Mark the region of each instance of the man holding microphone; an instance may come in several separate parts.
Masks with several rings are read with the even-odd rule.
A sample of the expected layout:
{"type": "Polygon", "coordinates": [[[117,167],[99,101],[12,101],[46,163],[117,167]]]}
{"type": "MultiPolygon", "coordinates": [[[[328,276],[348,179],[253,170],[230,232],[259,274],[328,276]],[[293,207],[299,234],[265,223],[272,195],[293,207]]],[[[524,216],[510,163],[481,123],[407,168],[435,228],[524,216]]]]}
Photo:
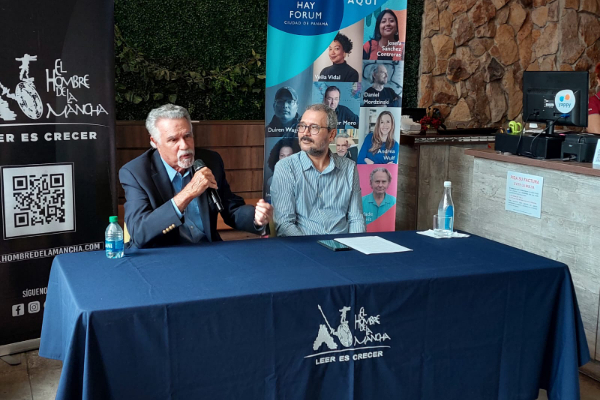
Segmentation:
{"type": "Polygon", "coordinates": [[[236,229],[258,234],[264,231],[273,215],[273,207],[261,199],[256,206],[246,205],[242,198],[232,193],[225,176],[223,161],[218,153],[203,149],[195,149],[191,120],[188,112],[184,107],[168,104],[151,111],[146,119],[146,127],[150,134],[151,149],[123,166],[119,172],[119,179],[125,191],[125,222],[133,243],[137,247],[150,247],[165,246],[188,242],[194,243],[220,241],[220,237],[217,231],[217,215],[220,211],[225,223],[236,229]]]}

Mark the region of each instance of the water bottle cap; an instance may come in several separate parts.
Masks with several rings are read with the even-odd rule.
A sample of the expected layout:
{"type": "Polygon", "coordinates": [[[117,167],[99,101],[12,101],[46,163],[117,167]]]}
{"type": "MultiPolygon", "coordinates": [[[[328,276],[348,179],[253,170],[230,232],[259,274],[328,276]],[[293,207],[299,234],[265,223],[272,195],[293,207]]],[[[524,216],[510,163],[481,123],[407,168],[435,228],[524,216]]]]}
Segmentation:
{"type": "Polygon", "coordinates": [[[118,216],[111,216],[110,215],[109,220],[110,223],[114,223],[118,222],[118,216]]]}
{"type": "Polygon", "coordinates": [[[444,187],[451,187],[451,181],[445,181],[444,183],[444,187]]]}

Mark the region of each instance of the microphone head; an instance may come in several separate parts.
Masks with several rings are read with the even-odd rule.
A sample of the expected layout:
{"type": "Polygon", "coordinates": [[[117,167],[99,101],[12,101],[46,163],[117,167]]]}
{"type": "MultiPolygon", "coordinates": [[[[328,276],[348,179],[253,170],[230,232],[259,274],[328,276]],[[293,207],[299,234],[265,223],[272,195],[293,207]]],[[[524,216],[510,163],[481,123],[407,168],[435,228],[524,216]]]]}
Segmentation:
{"type": "Polygon", "coordinates": [[[199,170],[207,166],[206,165],[201,159],[196,159],[193,164],[193,168],[194,172],[199,170]]]}

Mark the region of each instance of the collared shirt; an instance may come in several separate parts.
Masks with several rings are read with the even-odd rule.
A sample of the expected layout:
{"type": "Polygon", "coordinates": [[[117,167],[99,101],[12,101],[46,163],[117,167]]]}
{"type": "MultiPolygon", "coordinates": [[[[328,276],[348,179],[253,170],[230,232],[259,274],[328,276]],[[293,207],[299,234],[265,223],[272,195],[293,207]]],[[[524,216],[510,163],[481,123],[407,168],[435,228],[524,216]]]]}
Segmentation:
{"type": "MultiPolygon", "coordinates": [[[[200,214],[198,198],[194,198],[188,205],[182,214],[176,205],[173,198],[171,201],[175,211],[179,218],[185,217],[182,225],[179,229],[180,234],[185,241],[196,243],[206,239],[200,214]]],[[[180,192],[192,179],[191,168],[188,168],[182,175],[164,161],[161,156],[161,160],[166,170],[172,185],[173,191],[176,194],[180,192]]]]}
{"type": "Polygon", "coordinates": [[[363,211],[367,224],[371,223],[380,217],[388,211],[392,207],[396,204],[396,198],[386,193],[383,200],[379,206],[374,198],[373,193],[371,193],[363,197],[362,201],[363,211]]]}
{"type": "Polygon", "coordinates": [[[321,173],[316,169],[306,152],[302,151],[281,160],[276,164],[271,189],[271,197],[275,213],[275,222],[278,236],[291,236],[364,232],[366,228],[364,217],[362,212],[361,191],[356,163],[345,157],[340,157],[336,154],[329,153],[330,161],[329,165],[321,173]]]}

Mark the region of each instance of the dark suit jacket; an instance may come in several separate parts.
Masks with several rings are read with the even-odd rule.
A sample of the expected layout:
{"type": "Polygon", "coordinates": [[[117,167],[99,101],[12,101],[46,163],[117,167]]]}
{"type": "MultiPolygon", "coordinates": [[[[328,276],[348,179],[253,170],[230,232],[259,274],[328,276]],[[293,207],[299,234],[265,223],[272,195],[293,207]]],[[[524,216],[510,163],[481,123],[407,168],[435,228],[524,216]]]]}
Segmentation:
{"type": "MultiPolygon", "coordinates": [[[[119,172],[119,178],[125,192],[125,222],[133,244],[137,247],[147,247],[166,246],[180,243],[179,227],[184,223],[177,215],[171,201],[174,195],[169,177],[157,150],[151,149],[124,165],[119,172]]],[[[232,193],[226,180],[223,162],[218,153],[202,149],[196,149],[195,157],[203,160],[215,177],[224,209],[221,214],[225,223],[236,229],[254,233],[258,233],[254,225],[254,207],[246,204],[242,198],[232,193]]],[[[217,207],[208,201],[208,194],[205,192],[198,197],[200,213],[205,233],[209,241],[222,241],[217,231],[217,207]]]]}

